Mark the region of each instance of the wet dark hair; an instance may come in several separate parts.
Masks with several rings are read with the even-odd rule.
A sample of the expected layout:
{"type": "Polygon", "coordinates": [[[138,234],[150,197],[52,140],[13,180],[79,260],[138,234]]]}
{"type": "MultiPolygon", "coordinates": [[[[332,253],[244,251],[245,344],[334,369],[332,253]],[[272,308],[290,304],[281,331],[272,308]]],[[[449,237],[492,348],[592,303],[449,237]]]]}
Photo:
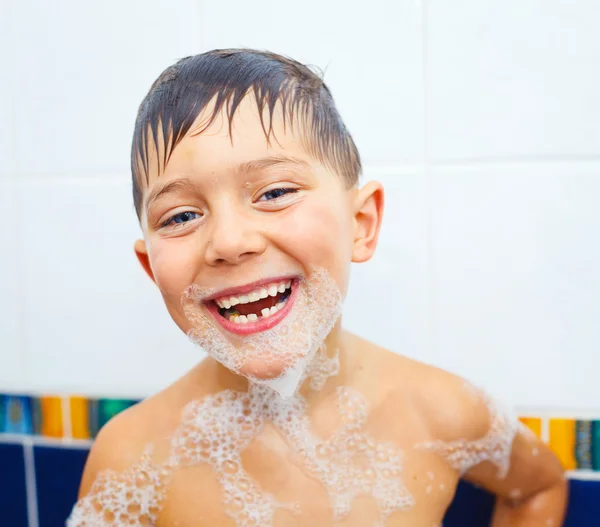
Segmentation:
{"type": "Polygon", "coordinates": [[[211,51],[182,59],[166,69],[155,81],[139,107],[134,130],[131,155],[134,205],[139,219],[141,215],[143,189],[142,178],[148,183],[149,145],[152,140],[156,152],[162,151],[162,159],[158,160],[158,170],[164,169],[174,148],[178,145],[202,111],[215,99],[214,109],[205,126],[196,133],[201,133],[209,127],[224,107],[228,118],[230,138],[233,117],[243,98],[250,93],[255,95],[262,126],[268,142],[273,135],[272,116],[278,102],[283,110],[284,126],[301,122],[304,133],[303,141],[309,155],[339,174],[350,188],[357,183],[361,172],[361,163],[358,151],[336,108],[331,94],[320,75],[301,63],[275,53],[246,49],[228,49],[211,51]],[[268,110],[269,120],[266,124],[263,113],[268,110]],[[162,136],[162,144],[159,144],[159,130],[162,136]]]}

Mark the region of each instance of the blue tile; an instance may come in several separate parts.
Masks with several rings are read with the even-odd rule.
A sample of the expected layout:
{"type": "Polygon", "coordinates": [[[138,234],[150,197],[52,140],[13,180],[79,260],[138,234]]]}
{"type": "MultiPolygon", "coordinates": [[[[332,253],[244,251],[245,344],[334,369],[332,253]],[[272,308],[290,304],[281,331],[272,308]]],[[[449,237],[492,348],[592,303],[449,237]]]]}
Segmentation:
{"type": "Polygon", "coordinates": [[[44,446],[35,446],[34,451],[39,522],[39,527],[63,527],[77,499],[79,484],[88,453],[88,449],[78,449],[60,448],[44,446]]]}
{"type": "Polygon", "coordinates": [[[443,523],[444,527],[480,527],[489,525],[495,500],[495,498],[484,490],[477,488],[468,482],[460,481],[453,501],[448,509],[443,523]]]}
{"type": "Polygon", "coordinates": [[[570,492],[569,503],[566,520],[563,527],[574,527],[598,525],[598,518],[600,518],[600,481],[591,481],[571,480],[570,485],[570,492]]]}
{"type": "MultiPolygon", "coordinates": [[[[443,523],[444,527],[479,527],[489,525],[494,503],[494,496],[465,482],[460,482],[454,499],[448,510],[443,523]]],[[[600,517],[600,481],[593,481],[570,480],[570,489],[569,504],[564,527],[584,527],[597,525],[600,517]]]]}
{"type": "Polygon", "coordinates": [[[14,444],[0,443],[0,506],[1,524],[12,527],[28,527],[24,453],[22,445],[14,444]]]}
{"type": "Polygon", "coordinates": [[[35,411],[33,397],[18,395],[6,395],[3,399],[3,421],[0,425],[0,432],[23,434],[32,434],[34,431],[34,415],[35,411]]]}

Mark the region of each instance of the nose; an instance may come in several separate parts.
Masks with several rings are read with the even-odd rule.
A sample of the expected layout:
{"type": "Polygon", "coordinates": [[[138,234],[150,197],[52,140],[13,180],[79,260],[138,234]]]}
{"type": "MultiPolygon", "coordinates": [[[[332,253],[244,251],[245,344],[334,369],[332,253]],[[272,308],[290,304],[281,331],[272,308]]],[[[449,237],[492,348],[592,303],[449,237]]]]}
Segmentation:
{"type": "Polygon", "coordinates": [[[205,254],[206,263],[212,266],[226,264],[238,264],[254,256],[262,255],[266,248],[266,243],[263,235],[253,219],[245,215],[237,214],[232,210],[217,214],[213,214],[210,219],[209,236],[205,254]]]}

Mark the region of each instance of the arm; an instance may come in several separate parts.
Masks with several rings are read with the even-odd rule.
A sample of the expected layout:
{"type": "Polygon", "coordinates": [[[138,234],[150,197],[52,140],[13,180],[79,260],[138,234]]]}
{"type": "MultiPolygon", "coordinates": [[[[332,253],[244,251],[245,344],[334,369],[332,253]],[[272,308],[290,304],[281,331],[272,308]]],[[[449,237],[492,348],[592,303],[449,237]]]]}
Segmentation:
{"type": "Polygon", "coordinates": [[[497,467],[488,462],[484,462],[472,468],[465,474],[464,478],[481,486],[497,495],[497,500],[491,527],[532,527],[537,526],[560,527],[564,519],[568,493],[568,485],[559,461],[549,448],[532,434],[521,428],[513,441],[510,459],[510,468],[505,478],[499,478],[497,467]]]}
{"type": "Polygon", "coordinates": [[[429,405],[428,410],[432,426],[432,437],[437,439],[422,446],[439,454],[466,480],[475,483],[496,495],[498,499],[491,527],[561,527],[564,518],[567,500],[567,484],[560,462],[547,446],[519,422],[516,417],[483,392],[456,376],[437,370],[427,386],[433,386],[436,405],[429,405]]]}

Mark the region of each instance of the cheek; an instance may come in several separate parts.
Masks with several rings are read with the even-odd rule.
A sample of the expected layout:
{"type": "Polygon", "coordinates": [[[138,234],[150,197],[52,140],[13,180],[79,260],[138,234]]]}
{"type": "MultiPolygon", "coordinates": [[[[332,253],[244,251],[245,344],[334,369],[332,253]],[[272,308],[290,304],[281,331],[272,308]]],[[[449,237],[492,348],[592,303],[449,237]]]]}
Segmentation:
{"type": "Polygon", "coordinates": [[[326,268],[338,282],[341,288],[345,288],[352,248],[352,223],[350,213],[343,207],[320,202],[304,203],[293,211],[279,224],[278,233],[281,244],[285,251],[306,267],[317,266],[326,268]]]}
{"type": "Polygon", "coordinates": [[[183,239],[175,243],[163,241],[159,241],[150,245],[150,261],[157,285],[165,298],[166,299],[179,302],[184,291],[194,280],[194,260],[193,251],[187,250],[187,246],[183,239]]]}

